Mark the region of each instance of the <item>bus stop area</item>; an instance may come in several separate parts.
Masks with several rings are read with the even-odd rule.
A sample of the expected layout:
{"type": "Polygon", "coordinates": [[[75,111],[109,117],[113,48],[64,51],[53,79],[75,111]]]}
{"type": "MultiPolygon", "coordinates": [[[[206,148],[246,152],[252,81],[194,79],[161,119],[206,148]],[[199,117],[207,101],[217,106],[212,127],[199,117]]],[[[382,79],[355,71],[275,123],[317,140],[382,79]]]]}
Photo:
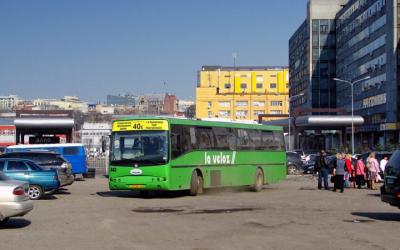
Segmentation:
{"type": "Polygon", "coordinates": [[[257,193],[249,192],[245,188],[208,190],[205,194],[194,197],[188,196],[183,193],[157,193],[143,199],[134,191],[109,191],[107,179],[101,176],[77,182],[66,190],[34,203],[35,209],[24,217],[11,219],[7,225],[0,229],[0,249],[43,249],[51,247],[53,249],[233,249],[399,249],[398,227],[400,220],[399,210],[380,201],[379,191],[346,189],[343,194],[316,189],[316,180],[311,176],[291,176],[285,181],[278,184],[266,185],[262,191],[257,193]]]}

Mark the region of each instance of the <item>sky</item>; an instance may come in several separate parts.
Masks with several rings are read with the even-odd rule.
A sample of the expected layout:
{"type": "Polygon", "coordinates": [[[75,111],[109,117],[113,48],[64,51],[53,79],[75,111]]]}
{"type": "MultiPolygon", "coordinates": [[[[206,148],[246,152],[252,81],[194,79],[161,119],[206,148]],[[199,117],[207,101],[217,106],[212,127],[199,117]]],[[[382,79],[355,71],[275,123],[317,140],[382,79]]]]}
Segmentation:
{"type": "Polygon", "coordinates": [[[0,0],[0,95],[15,94],[22,98],[61,98],[66,95],[76,95],[82,99],[93,103],[106,101],[106,94],[119,94],[130,93],[136,95],[147,93],[175,93],[179,99],[194,99],[197,82],[197,71],[204,65],[233,66],[232,54],[237,53],[236,66],[288,66],[288,40],[306,17],[306,0],[145,0],[45,0],[29,1],[0,0]]]}

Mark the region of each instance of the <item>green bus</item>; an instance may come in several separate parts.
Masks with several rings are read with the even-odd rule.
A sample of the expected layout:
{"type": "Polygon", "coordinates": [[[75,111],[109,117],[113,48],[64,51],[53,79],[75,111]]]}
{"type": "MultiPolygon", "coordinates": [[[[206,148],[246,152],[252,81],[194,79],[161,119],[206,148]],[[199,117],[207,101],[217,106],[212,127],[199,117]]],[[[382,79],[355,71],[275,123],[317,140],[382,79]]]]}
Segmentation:
{"type": "Polygon", "coordinates": [[[136,117],[113,120],[111,140],[109,175],[109,190],[138,190],[145,193],[151,190],[189,190],[191,195],[201,194],[205,188],[239,186],[250,186],[253,191],[260,191],[264,184],[277,182],[286,179],[286,157],[283,131],[281,127],[255,124],[246,124],[226,122],[158,117],[136,117]]]}

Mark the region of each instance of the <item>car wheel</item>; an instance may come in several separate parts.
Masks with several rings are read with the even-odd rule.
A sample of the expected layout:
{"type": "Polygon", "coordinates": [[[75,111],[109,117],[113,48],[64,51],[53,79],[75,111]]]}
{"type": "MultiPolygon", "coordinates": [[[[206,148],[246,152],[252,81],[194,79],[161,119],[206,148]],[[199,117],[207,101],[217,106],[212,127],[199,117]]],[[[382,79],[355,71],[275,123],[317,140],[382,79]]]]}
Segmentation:
{"type": "Polygon", "coordinates": [[[191,180],[190,191],[190,195],[195,196],[203,193],[204,185],[203,177],[200,175],[198,173],[195,169],[192,174],[191,180]]]}
{"type": "Polygon", "coordinates": [[[43,195],[43,191],[41,187],[37,185],[31,185],[29,186],[28,195],[31,200],[37,200],[41,199],[43,195]]]}
{"type": "Polygon", "coordinates": [[[262,190],[264,183],[264,175],[261,169],[259,167],[256,172],[254,185],[251,188],[252,191],[256,192],[260,192],[262,190]]]}
{"type": "Polygon", "coordinates": [[[0,226],[5,225],[9,220],[9,218],[4,218],[4,219],[0,221],[0,226]]]}
{"type": "Polygon", "coordinates": [[[297,169],[295,165],[289,165],[287,168],[287,174],[290,175],[296,175],[298,173],[297,169]]]}

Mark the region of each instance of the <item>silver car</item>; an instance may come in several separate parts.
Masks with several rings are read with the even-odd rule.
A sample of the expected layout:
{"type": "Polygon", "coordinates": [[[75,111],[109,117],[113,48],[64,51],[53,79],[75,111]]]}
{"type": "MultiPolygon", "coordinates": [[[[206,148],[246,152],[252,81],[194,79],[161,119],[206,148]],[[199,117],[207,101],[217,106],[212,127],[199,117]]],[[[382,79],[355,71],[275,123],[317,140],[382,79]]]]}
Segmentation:
{"type": "Polygon", "coordinates": [[[11,180],[7,177],[0,171],[0,225],[4,225],[8,221],[10,217],[14,217],[23,216],[29,212],[33,209],[33,204],[28,195],[28,191],[29,187],[28,183],[19,181],[11,180]]]}

